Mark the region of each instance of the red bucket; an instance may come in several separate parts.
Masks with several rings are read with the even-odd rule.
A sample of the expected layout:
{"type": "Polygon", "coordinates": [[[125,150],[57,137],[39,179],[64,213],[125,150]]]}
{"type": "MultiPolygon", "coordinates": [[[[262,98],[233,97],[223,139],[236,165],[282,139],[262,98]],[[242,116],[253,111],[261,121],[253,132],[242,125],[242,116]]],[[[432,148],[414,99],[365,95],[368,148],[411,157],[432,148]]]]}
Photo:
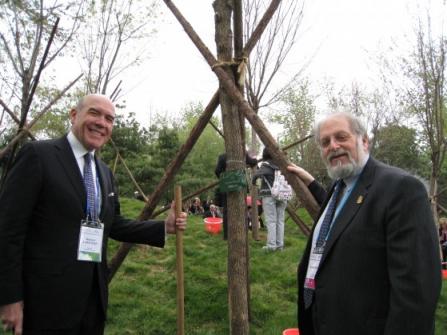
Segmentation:
{"type": "Polygon", "coordinates": [[[444,280],[447,280],[447,270],[442,270],[442,276],[444,280]]]}
{"type": "Polygon", "coordinates": [[[204,219],[205,229],[208,233],[213,234],[219,234],[222,228],[222,218],[214,217],[208,217],[204,219]]]}
{"type": "Polygon", "coordinates": [[[282,334],[283,335],[299,335],[299,331],[298,328],[290,328],[285,330],[284,330],[282,334]]]}

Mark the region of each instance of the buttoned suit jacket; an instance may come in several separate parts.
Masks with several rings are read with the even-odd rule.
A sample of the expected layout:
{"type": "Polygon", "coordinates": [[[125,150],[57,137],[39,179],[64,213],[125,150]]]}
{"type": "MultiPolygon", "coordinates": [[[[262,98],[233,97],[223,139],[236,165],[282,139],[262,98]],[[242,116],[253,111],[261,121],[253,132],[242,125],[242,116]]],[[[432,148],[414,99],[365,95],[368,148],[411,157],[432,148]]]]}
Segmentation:
{"type": "MultiPolygon", "coordinates": [[[[437,235],[426,190],[421,182],[402,170],[388,166],[373,159],[369,158],[353,190],[334,222],[315,278],[316,286],[313,305],[308,309],[304,309],[303,288],[308,266],[313,233],[309,240],[298,268],[298,323],[301,335],[369,335],[434,334],[434,316],[441,285],[441,276],[437,235]]],[[[333,192],[332,189],[321,208],[320,216],[333,192]]]]}
{"type": "Polygon", "coordinates": [[[164,243],[165,230],[163,221],[138,222],[125,219],[121,216],[118,196],[111,171],[100,159],[95,158],[102,199],[100,218],[105,225],[102,252],[102,263],[96,263],[77,260],[80,226],[80,221],[86,217],[86,193],[81,173],[67,138],[63,137],[55,140],[30,142],[22,148],[0,194],[0,306],[22,300],[24,301],[24,328],[38,329],[69,328],[79,322],[85,309],[92,287],[99,287],[98,296],[106,316],[108,295],[107,243],[108,237],[126,242],[147,244],[162,247],[164,243]]]}

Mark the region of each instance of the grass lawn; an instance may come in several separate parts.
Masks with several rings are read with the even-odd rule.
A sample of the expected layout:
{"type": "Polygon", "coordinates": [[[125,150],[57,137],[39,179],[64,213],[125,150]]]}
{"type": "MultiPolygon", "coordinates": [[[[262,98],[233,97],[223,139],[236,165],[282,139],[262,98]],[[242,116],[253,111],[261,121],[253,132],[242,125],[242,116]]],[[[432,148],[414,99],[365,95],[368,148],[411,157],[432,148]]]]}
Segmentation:
{"type": "MultiPolygon", "coordinates": [[[[134,247],[119,270],[110,286],[110,295],[109,316],[106,329],[107,335],[118,334],[171,335],[176,334],[176,289],[175,266],[175,236],[170,236],[164,249],[141,246],[134,247]]],[[[220,235],[214,236],[205,232],[201,218],[190,216],[188,222],[188,229],[184,236],[185,315],[185,333],[189,335],[229,335],[228,315],[226,261],[227,257],[227,244],[220,235]]],[[[265,254],[261,249],[264,243],[266,232],[261,230],[261,241],[254,241],[250,236],[250,269],[251,311],[250,334],[269,335],[281,335],[284,329],[296,327],[296,266],[304,248],[305,240],[295,224],[288,221],[285,230],[285,251],[265,254]]],[[[447,335],[447,281],[444,281],[442,295],[438,306],[436,335],[447,335]]],[[[122,210],[128,217],[137,217],[143,203],[130,199],[122,199],[122,210]]],[[[118,244],[111,240],[109,254],[110,258],[114,253],[118,244]]]]}

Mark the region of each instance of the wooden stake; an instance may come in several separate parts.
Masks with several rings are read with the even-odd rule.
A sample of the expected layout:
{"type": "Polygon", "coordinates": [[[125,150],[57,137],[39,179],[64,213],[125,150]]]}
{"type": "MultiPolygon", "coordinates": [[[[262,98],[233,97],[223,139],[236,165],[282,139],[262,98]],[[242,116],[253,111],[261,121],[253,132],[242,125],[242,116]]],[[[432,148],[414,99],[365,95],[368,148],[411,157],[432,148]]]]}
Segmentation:
{"type": "MultiPolygon", "coordinates": [[[[184,284],[183,261],[183,230],[176,230],[176,253],[177,283],[177,335],[184,335],[184,284]]],[[[182,211],[182,197],[181,186],[176,185],[175,190],[175,214],[176,218],[179,217],[182,211]]]]}

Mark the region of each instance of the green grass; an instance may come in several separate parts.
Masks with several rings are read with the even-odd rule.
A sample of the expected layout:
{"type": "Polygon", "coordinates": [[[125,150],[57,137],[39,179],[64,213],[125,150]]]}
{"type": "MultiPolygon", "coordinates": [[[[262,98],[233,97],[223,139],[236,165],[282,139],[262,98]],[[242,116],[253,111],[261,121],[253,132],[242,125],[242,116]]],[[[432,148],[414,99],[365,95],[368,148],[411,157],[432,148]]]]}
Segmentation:
{"type": "MultiPolygon", "coordinates": [[[[175,265],[175,237],[171,235],[164,249],[141,246],[134,247],[119,270],[110,286],[109,316],[106,329],[106,335],[120,334],[171,335],[176,334],[176,288],[175,265]]],[[[227,243],[223,241],[221,235],[215,236],[207,234],[204,230],[201,218],[190,216],[188,220],[188,229],[184,236],[185,317],[185,333],[189,335],[229,335],[227,291],[227,243]]],[[[296,267],[306,240],[294,223],[287,221],[285,231],[285,251],[275,253],[265,253],[260,249],[264,243],[266,232],[260,231],[261,241],[254,241],[250,236],[250,284],[251,296],[250,307],[251,311],[250,334],[257,335],[280,335],[285,328],[296,327],[296,267]]],[[[445,281],[438,307],[436,335],[447,334],[447,286],[445,281]]],[[[136,217],[139,213],[143,203],[129,199],[122,199],[122,210],[127,217],[136,217]]],[[[109,256],[113,255],[117,243],[111,241],[109,256]]]]}
{"type": "MultiPolygon", "coordinates": [[[[109,312],[106,330],[107,335],[137,334],[142,335],[176,335],[176,289],[175,266],[175,237],[171,235],[164,249],[141,246],[134,247],[117,273],[110,286],[109,312]]],[[[220,235],[214,236],[205,233],[201,218],[190,216],[188,220],[188,229],[184,236],[185,310],[185,333],[189,335],[229,335],[226,263],[227,255],[227,244],[220,235]]],[[[250,283],[251,297],[250,306],[251,312],[250,335],[281,335],[284,329],[296,326],[296,266],[305,244],[305,239],[294,223],[287,222],[285,232],[285,251],[265,254],[261,249],[265,239],[265,230],[260,233],[261,241],[257,242],[250,238],[250,283]]],[[[447,335],[447,282],[445,280],[436,315],[436,335],[447,335]]],[[[125,198],[121,200],[123,214],[129,217],[137,217],[143,205],[141,202],[125,198]]],[[[110,240],[109,256],[113,255],[119,243],[110,240]]],[[[1,328],[0,334],[5,334],[1,328]]]]}

